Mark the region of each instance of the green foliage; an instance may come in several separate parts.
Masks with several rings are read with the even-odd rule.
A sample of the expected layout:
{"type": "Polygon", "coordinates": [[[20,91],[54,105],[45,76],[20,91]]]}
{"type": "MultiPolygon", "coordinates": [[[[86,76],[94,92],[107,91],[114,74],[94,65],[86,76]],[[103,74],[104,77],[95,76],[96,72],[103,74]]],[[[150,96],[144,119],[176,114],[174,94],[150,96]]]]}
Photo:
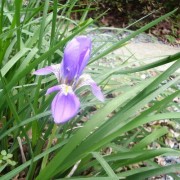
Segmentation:
{"type": "Polygon", "coordinates": [[[0,79],[0,118],[0,179],[5,180],[15,178],[22,178],[20,174],[25,174],[26,179],[45,179],[73,177],[75,179],[83,179],[89,177],[89,179],[123,179],[144,178],[165,173],[176,176],[175,171],[179,168],[179,164],[162,167],[153,161],[155,157],[169,155],[176,156],[180,150],[167,147],[163,140],[164,136],[169,134],[168,127],[157,126],[150,132],[145,130],[146,123],[168,119],[175,123],[179,123],[180,115],[173,108],[178,106],[172,100],[180,94],[177,84],[179,80],[179,75],[173,73],[180,67],[180,53],[160,59],[150,64],[134,66],[135,61],[130,59],[126,62],[119,61],[115,69],[105,62],[105,56],[117,49],[123,46],[132,38],[150,28],[173,14],[175,10],[160,17],[121,40],[112,37],[112,41],[107,41],[93,37],[93,49],[92,56],[86,71],[91,74],[101,86],[106,97],[106,101],[103,105],[97,102],[91,95],[78,92],[81,99],[82,108],[78,116],[64,124],[55,127],[49,110],[53,95],[48,96],[44,95],[47,89],[57,82],[53,77],[36,77],[31,74],[36,69],[53,63],[55,64],[61,61],[64,47],[68,41],[77,35],[83,34],[90,36],[94,29],[92,27],[95,21],[87,18],[89,6],[84,9],[81,21],[73,21],[71,17],[78,0],[67,1],[64,5],[56,1],[38,1],[34,0],[26,1],[15,0],[8,4],[8,1],[2,0],[0,6],[1,11],[0,32],[0,79]],[[148,78],[142,81],[138,73],[170,62],[174,63],[164,72],[159,74],[155,77],[148,78]],[[160,144],[161,148],[150,149],[152,143],[160,144]],[[113,150],[109,154],[104,151],[109,147],[113,150]],[[139,164],[138,170],[131,167],[135,164],[139,164]],[[172,74],[176,77],[170,82],[169,78],[172,74]]]}
{"type": "Polygon", "coordinates": [[[4,170],[2,169],[4,169],[8,166],[15,166],[16,164],[16,162],[12,160],[13,154],[8,153],[4,150],[2,150],[0,154],[0,172],[4,170]]]}

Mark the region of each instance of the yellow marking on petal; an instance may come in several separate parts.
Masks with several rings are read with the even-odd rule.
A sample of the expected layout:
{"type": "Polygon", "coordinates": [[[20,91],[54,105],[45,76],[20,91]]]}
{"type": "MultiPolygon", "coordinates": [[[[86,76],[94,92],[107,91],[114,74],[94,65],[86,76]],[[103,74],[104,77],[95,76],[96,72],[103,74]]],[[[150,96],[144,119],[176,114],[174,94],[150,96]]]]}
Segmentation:
{"type": "Polygon", "coordinates": [[[66,86],[65,89],[65,93],[68,93],[69,91],[69,86],[66,86]]]}
{"type": "Polygon", "coordinates": [[[63,95],[68,95],[68,94],[73,92],[72,87],[65,84],[63,84],[62,86],[61,84],[62,90],[62,92],[65,94],[63,95]]]}

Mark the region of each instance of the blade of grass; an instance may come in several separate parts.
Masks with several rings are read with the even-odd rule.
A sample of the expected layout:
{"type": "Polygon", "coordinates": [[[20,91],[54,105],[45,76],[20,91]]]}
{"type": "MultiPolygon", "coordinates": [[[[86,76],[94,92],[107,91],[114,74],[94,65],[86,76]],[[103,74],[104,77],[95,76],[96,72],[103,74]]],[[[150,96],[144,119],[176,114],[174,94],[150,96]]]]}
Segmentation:
{"type": "Polygon", "coordinates": [[[20,57],[22,57],[31,49],[25,48],[24,48],[21,50],[14,56],[2,67],[1,72],[2,76],[4,77],[8,72],[15,64],[17,62],[22,58],[20,57]]]}
{"type": "Polygon", "coordinates": [[[47,14],[49,6],[49,0],[46,0],[44,6],[43,14],[40,28],[40,32],[39,37],[38,46],[39,52],[41,50],[42,42],[44,34],[44,32],[46,21],[47,14]]]}
{"type": "MultiPolygon", "coordinates": [[[[164,156],[169,155],[176,156],[180,153],[178,152],[180,151],[168,148],[161,148],[159,149],[143,150],[133,151],[129,150],[125,150],[125,152],[123,152],[121,151],[115,154],[111,154],[111,155],[104,156],[104,158],[107,162],[112,164],[117,162],[117,166],[120,167],[127,165],[128,165],[140,162],[149,158],[153,158],[157,156],[163,155],[164,156]]],[[[92,160],[94,161],[89,162],[86,164],[85,164],[80,168],[78,173],[82,172],[87,169],[91,167],[93,167],[97,165],[98,164],[97,160],[92,160]]],[[[121,174],[120,172],[119,175],[121,174]]]]}
{"type": "MultiPolygon", "coordinates": [[[[21,16],[20,11],[21,13],[22,0],[15,0],[15,15],[16,27],[20,27],[21,16]]],[[[20,51],[21,47],[21,29],[17,29],[17,50],[20,51]]]]}
{"type": "Polygon", "coordinates": [[[97,152],[92,152],[93,157],[97,158],[96,159],[101,165],[109,177],[113,177],[114,179],[114,180],[118,179],[117,180],[119,179],[113,170],[103,157],[97,152]]]}
{"type": "Polygon", "coordinates": [[[123,70],[116,71],[113,73],[111,74],[125,74],[138,72],[147,70],[153,68],[169,63],[177,60],[179,61],[180,59],[180,53],[176,53],[176,54],[168,56],[169,57],[164,58],[154,62],[150,63],[149,64],[134,68],[123,70]]]}
{"type": "Polygon", "coordinates": [[[58,4],[58,0],[54,0],[53,3],[53,14],[52,23],[51,36],[50,45],[51,47],[54,45],[55,37],[56,32],[55,34],[56,26],[57,16],[58,4]]]}
{"type": "MultiPolygon", "coordinates": [[[[0,21],[0,33],[1,35],[3,31],[3,27],[4,13],[4,8],[5,0],[2,0],[1,2],[1,6],[0,21]]],[[[1,63],[2,61],[1,60],[3,55],[3,51],[1,51],[0,52],[0,66],[1,68],[1,63]]],[[[3,48],[3,42],[1,38],[0,39],[0,49],[2,50],[3,48]]]]}
{"type": "Polygon", "coordinates": [[[41,113],[25,120],[21,121],[19,124],[15,125],[11,128],[7,130],[6,129],[6,128],[1,130],[1,131],[0,135],[1,133],[0,138],[1,139],[3,138],[12,132],[20,127],[27,125],[27,124],[32,122],[38,119],[51,115],[51,112],[50,111],[46,111],[46,112],[41,113]]]}
{"type": "Polygon", "coordinates": [[[176,165],[171,165],[163,167],[155,168],[157,169],[148,170],[144,172],[139,173],[128,177],[127,180],[141,179],[145,179],[151,177],[160,175],[165,174],[172,173],[176,173],[180,168],[180,164],[174,164],[176,165]]]}
{"type": "Polygon", "coordinates": [[[154,130],[152,133],[145,137],[137,144],[135,144],[135,146],[131,149],[134,150],[139,150],[144,148],[152,142],[159,138],[160,137],[168,133],[168,128],[166,127],[162,127],[162,128],[154,130]]]}

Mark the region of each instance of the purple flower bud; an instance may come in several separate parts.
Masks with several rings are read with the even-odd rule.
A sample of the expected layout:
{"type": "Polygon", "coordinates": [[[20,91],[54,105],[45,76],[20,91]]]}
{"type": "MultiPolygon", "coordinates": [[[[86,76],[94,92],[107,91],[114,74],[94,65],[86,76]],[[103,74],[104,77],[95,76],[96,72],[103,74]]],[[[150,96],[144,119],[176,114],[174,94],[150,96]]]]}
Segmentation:
{"type": "Polygon", "coordinates": [[[79,78],[88,62],[90,57],[91,47],[91,41],[88,37],[84,36],[78,36],[69,42],[66,47],[64,52],[64,56],[62,62],[61,70],[63,79],[66,79],[69,84],[74,80],[76,81],[79,78]]]}

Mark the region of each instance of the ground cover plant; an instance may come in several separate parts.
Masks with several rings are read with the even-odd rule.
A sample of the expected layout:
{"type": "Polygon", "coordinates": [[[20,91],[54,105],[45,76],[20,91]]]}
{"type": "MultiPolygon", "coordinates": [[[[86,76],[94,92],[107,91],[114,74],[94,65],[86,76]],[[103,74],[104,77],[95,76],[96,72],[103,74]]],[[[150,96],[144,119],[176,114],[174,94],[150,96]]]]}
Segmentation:
{"type": "Polygon", "coordinates": [[[125,61],[118,60],[111,66],[113,56],[112,52],[126,44],[131,39],[165,19],[173,14],[176,10],[162,16],[120,40],[112,37],[109,41],[92,35],[95,29],[93,25],[96,19],[86,18],[90,7],[84,8],[80,21],[73,21],[70,14],[75,12],[72,7],[76,6],[77,0],[71,0],[62,5],[56,0],[52,1],[48,0],[42,1],[2,0],[0,7],[1,11],[0,20],[0,79],[0,111],[1,115],[0,124],[0,179],[4,180],[11,179],[67,179],[133,179],[143,179],[166,174],[177,180],[180,167],[179,163],[164,166],[157,162],[161,158],[170,156],[179,157],[179,147],[173,148],[166,144],[166,137],[173,138],[171,133],[172,129],[178,128],[180,113],[177,112],[178,104],[176,100],[179,94],[179,74],[175,72],[180,66],[180,53],[165,57],[149,64],[143,64],[130,58],[125,61]],[[142,80],[141,72],[149,73],[148,70],[170,62],[174,63],[163,73],[156,72],[156,76],[150,76],[142,80]],[[152,123],[156,123],[149,132],[148,128],[152,123]],[[157,123],[161,121],[166,123],[157,123]]]}

